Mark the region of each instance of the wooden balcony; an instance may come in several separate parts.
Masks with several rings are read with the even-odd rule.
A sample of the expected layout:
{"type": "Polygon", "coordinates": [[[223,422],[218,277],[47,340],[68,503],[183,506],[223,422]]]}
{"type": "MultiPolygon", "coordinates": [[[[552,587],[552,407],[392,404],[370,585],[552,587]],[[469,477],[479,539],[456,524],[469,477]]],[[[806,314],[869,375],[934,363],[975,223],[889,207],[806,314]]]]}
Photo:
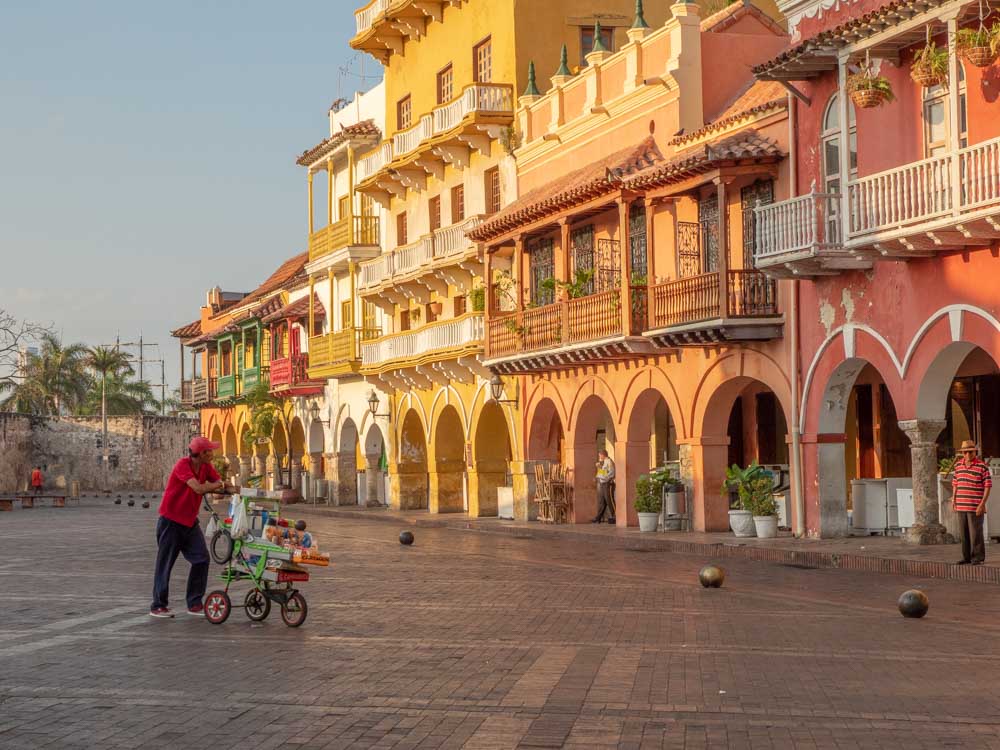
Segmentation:
{"type": "Polygon", "coordinates": [[[844,195],[815,193],[756,209],[755,266],[774,276],[813,276],[840,272],[846,268],[866,268],[879,259],[901,259],[933,255],[942,250],[953,250],[968,246],[985,247],[1000,238],[1000,137],[975,145],[856,179],[847,184],[846,207],[844,195]]]}
{"type": "Polygon", "coordinates": [[[732,270],[727,273],[724,293],[719,273],[708,273],[667,282],[652,287],[648,327],[643,334],[662,346],[701,346],[732,341],[770,340],[782,336],[782,316],[778,309],[776,282],[757,270],[732,270]]]}
{"type": "Polygon", "coordinates": [[[237,378],[235,374],[230,374],[217,377],[214,388],[215,392],[215,399],[219,401],[228,401],[236,398],[238,394],[238,389],[237,378]]]}
{"type": "Polygon", "coordinates": [[[486,349],[486,365],[500,373],[519,373],[557,370],[585,362],[605,362],[650,353],[653,347],[638,334],[644,329],[647,315],[647,286],[633,286],[631,290],[632,310],[627,331],[621,309],[622,299],[619,289],[613,288],[583,297],[515,312],[490,315],[486,349]]]}
{"type": "Polygon", "coordinates": [[[242,369],[238,382],[239,389],[238,394],[242,395],[242,393],[256,386],[260,383],[267,384],[269,372],[267,367],[250,367],[242,369]]]}
{"type": "Polygon", "coordinates": [[[309,237],[309,258],[311,262],[349,246],[379,246],[379,219],[375,216],[346,217],[315,232],[309,237]]]}
{"type": "Polygon", "coordinates": [[[313,380],[321,381],[327,378],[356,374],[361,368],[360,348],[363,341],[375,338],[380,335],[380,331],[360,328],[353,328],[333,333],[309,338],[308,377],[313,380]]]}
{"type": "Polygon", "coordinates": [[[272,360],[270,364],[270,389],[272,393],[288,395],[310,395],[322,392],[324,385],[324,381],[311,379],[308,374],[309,364],[309,356],[307,352],[295,355],[272,360]]]}
{"type": "Polygon", "coordinates": [[[207,378],[196,379],[183,381],[181,385],[181,403],[184,408],[199,408],[209,404],[214,398],[214,381],[207,378]]]}
{"type": "Polygon", "coordinates": [[[362,344],[363,371],[365,375],[383,380],[393,387],[430,388],[434,383],[445,384],[452,380],[472,382],[476,376],[490,376],[477,360],[482,351],[484,334],[484,318],[482,313],[474,312],[452,319],[434,322],[417,329],[388,335],[362,344]]]}

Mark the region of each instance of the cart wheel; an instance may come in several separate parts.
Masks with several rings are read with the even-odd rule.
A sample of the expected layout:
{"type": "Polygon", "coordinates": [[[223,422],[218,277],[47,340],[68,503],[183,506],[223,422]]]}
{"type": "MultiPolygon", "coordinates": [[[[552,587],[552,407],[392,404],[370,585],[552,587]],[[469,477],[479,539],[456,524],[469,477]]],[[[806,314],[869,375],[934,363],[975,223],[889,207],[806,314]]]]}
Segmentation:
{"type": "Polygon", "coordinates": [[[259,622],[267,618],[270,612],[271,606],[270,600],[260,591],[256,589],[252,589],[246,596],[244,604],[247,617],[252,621],[259,622]]]}
{"type": "Polygon", "coordinates": [[[218,625],[223,623],[227,620],[231,610],[231,601],[229,595],[224,591],[213,591],[206,596],[204,603],[204,610],[206,618],[210,623],[218,625]]]}
{"type": "Polygon", "coordinates": [[[288,627],[299,627],[304,623],[307,615],[307,606],[305,598],[299,593],[295,593],[281,609],[281,618],[288,627]]]}
{"type": "Polygon", "coordinates": [[[229,532],[220,529],[216,531],[212,537],[210,544],[210,553],[213,561],[220,565],[228,563],[232,557],[234,544],[229,532]]]}

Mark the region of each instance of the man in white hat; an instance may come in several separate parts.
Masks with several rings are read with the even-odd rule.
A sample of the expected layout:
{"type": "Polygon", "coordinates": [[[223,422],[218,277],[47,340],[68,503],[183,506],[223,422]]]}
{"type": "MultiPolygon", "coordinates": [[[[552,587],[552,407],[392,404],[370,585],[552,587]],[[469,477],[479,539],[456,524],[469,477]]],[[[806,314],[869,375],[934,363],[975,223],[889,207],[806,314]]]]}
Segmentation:
{"type": "Polygon", "coordinates": [[[992,482],[988,466],[978,457],[976,444],[972,441],[967,440],[962,443],[960,450],[961,457],[955,464],[953,470],[953,494],[954,510],[959,516],[961,524],[962,551],[963,557],[957,564],[982,565],[985,561],[984,524],[984,516],[992,482]]]}

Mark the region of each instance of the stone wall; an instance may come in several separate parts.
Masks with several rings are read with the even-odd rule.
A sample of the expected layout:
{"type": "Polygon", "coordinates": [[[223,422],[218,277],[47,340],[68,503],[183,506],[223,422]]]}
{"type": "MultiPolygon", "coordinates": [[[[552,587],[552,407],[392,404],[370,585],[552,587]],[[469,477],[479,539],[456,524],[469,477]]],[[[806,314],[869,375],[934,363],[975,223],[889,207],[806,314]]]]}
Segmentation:
{"type": "Polygon", "coordinates": [[[41,465],[47,488],[68,490],[73,481],[78,481],[82,492],[109,490],[161,491],[175,462],[185,454],[191,437],[198,432],[198,420],[161,417],[112,417],[108,419],[108,467],[106,477],[103,467],[102,423],[100,417],[31,418],[21,415],[0,415],[0,490],[12,491],[26,489],[32,466],[41,465]]]}

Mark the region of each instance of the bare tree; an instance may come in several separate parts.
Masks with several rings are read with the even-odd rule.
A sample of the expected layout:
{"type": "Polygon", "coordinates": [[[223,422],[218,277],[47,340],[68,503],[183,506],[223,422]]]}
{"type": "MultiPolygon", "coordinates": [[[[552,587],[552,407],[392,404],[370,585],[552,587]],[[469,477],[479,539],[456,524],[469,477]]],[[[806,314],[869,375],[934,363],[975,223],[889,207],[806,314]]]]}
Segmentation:
{"type": "Polygon", "coordinates": [[[0,307],[0,385],[13,382],[18,373],[19,357],[21,351],[30,343],[39,339],[46,333],[51,331],[47,327],[27,321],[22,320],[0,307]]]}

